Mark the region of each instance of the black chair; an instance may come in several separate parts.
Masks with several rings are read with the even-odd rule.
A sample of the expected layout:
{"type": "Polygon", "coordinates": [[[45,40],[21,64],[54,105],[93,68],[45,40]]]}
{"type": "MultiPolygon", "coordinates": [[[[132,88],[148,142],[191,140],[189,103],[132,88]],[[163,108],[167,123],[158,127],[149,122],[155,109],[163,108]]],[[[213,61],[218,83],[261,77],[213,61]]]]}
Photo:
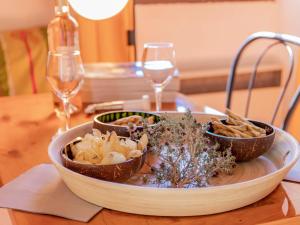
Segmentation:
{"type": "MultiPolygon", "coordinates": [[[[300,38],[292,35],[284,34],[269,32],[257,32],[249,36],[244,42],[239,49],[232,63],[227,84],[226,90],[227,94],[226,99],[226,107],[230,109],[231,105],[232,95],[236,73],[239,62],[244,50],[252,43],[257,40],[265,39],[266,40],[270,40],[271,44],[266,48],[262,52],[259,56],[254,66],[250,79],[248,86],[248,93],[245,112],[245,117],[249,116],[248,115],[251,98],[252,90],[254,86],[256,77],[257,70],[262,60],[268,51],[273,47],[279,45],[283,45],[287,51],[289,58],[289,65],[288,76],[280,94],[271,120],[271,124],[273,124],[275,120],[280,106],[285,95],[293,73],[294,69],[294,55],[293,50],[290,45],[300,46],[300,38]]],[[[292,99],[287,113],[283,121],[282,129],[286,130],[290,121],[300,97],[300,85],[292,99]]]]}

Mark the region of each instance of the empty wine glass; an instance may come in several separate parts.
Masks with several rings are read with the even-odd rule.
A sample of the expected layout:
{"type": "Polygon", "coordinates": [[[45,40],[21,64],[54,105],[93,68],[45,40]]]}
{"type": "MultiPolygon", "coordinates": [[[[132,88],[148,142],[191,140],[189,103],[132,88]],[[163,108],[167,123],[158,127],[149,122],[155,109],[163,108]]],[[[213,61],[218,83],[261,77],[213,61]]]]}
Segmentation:
{"type": "Polygon", "coordinates": [[[148,78],[151,82],[155,92],[156,107],[156,111],[160,111],[162,103],[162,93],[163,89],[167,86],[172,79],[174,75],[175,69],[175,52],[173,43],[144,43],[144,49],[142,59],[142,65],[144,76],[148,78]]]}
{"type": "Polygon", "coordinates": [[[47,73],[46,77],[54,93],[62,100],[64,108],[64,122],[65,126],[59,129],[58,133],[68,130],[70,127],[70,112],[69,107],[70,103],[69,100],[78,93],[83,83],[84,70],[81,58],[79,51],[70,51],[66,52],[48,52],[47,73]]]}

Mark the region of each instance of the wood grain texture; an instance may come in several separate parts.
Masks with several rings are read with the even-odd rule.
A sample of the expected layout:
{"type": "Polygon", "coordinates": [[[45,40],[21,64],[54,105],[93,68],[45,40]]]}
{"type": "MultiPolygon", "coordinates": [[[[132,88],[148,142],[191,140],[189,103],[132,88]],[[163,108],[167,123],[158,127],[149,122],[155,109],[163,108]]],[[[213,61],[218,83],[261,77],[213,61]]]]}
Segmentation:
{"type": "Polygon", "coordinates": [[[259,224],[262,225],[299,225],[300,223],[300,217],[293,217],[295,218],[290,218],[276,221],[267,223],[259,224]]]}
{"type": "MultiPolygon", "coordinates": [[[[54,115],[53,110],[52,99],[50,94],[43,94],[39,95],[34,95],[14,97],[4,97],[0,98],[0,103],[1,107],[0,114],[0,176],[4,184],[12,180],[26,170],[40,163],[50,162],[47,153],[47,147],[58,126],[58,122],[54,115]],[[17,152],[11,155],[10,151],[17,152]]],[[[295,217],[300,207],[296,203],[300,203],[296,190],[300,189],[300,185],[296,184],[299,188],[284,189],[281,184],[269,195],[258,202],[243,208],[224,213],[209,216],[187,217],[165,217],[143,216],[129,214],[107,209],[103,210],[88,223],[83,223],[52,216],[29,213],[15,210],[11,210],[10,217],[12,225],[38,225],[42,224],[59,225],[82,225],[86,224],[93,225],[125,225],[129,224],[134,225],[177,225],[181,224],[188,225],[200,224],[211,225],[219,224],[226,225],[251,225],[261,223],[265,223],[288,218],[295,217]],[[287,210],[283,210],[283,205],[285,205],[287,210]]],[[[72,117],[72,124],[74,125],[93,119],[81,114],[72,117]]],[[[176,104],[167,104],[164,109],[173,110],[176,108],[176,104]]],[[[178,99],[178,104],[191,103],[185,99],[178,99]]],[[[211,101],[215,101],[212,97],[211,101]]]]}

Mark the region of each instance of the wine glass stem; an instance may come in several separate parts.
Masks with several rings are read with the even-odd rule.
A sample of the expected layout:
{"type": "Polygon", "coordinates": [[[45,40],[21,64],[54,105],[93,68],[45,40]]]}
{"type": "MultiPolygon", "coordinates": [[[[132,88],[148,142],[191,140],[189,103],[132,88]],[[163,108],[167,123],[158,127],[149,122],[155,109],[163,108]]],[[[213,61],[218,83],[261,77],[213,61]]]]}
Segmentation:
{"type": "Polygon", "coordinates": [[[69,109],[70,105],[69,98],[63,98],[62,101],[63,101],[64,111],[65,127],[65,131],[67,131],[70,127],[70,111],[69,109]]]}
{"type": "Polygon", "coordinates": [[[156,107],[156,111],[161,111],[162,103],[162,88],[160,87],[155,87],[155,93],[156,107]]]}

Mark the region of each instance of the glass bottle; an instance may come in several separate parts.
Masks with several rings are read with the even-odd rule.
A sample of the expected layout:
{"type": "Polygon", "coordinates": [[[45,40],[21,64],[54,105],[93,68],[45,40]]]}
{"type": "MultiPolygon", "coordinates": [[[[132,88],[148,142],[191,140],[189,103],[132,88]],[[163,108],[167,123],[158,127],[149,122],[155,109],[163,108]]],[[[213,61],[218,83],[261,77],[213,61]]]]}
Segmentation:
{"type": "MultiPolygon", "coordinates": [[[[49,22],[47,30],[48,40],[48,45],[49,51],[54,52],[67,52],[80,51],[79,44],[79,30],[78,32],[79,27],[77,22],[74,17],[70,14],[69,5],[67,0],[55,0],[55,17],[49,22]]],[[[70,109],[70,115],[80,111],[82,105],[80,93],[71,99],[70,109]]],[[[57,117],[62,119],[64,116],[64,112],[62,103],[55,94],[53,95],[54,101],[54,110],[57,117]]],[[[63,127],[63,122],[61,119],[61,124],[63,127]]]]}
{"type": "Polygon", "coordinates": [[[47,29],[48,37],[49,51],[57,52],[66,51],[79,51],[78,24],[74,17],[71,16],[69,9],[68,0],[56,0],[55,11],[55,15],[54,19],[52,19],[48,25],[48,31],[47,29]]]}

